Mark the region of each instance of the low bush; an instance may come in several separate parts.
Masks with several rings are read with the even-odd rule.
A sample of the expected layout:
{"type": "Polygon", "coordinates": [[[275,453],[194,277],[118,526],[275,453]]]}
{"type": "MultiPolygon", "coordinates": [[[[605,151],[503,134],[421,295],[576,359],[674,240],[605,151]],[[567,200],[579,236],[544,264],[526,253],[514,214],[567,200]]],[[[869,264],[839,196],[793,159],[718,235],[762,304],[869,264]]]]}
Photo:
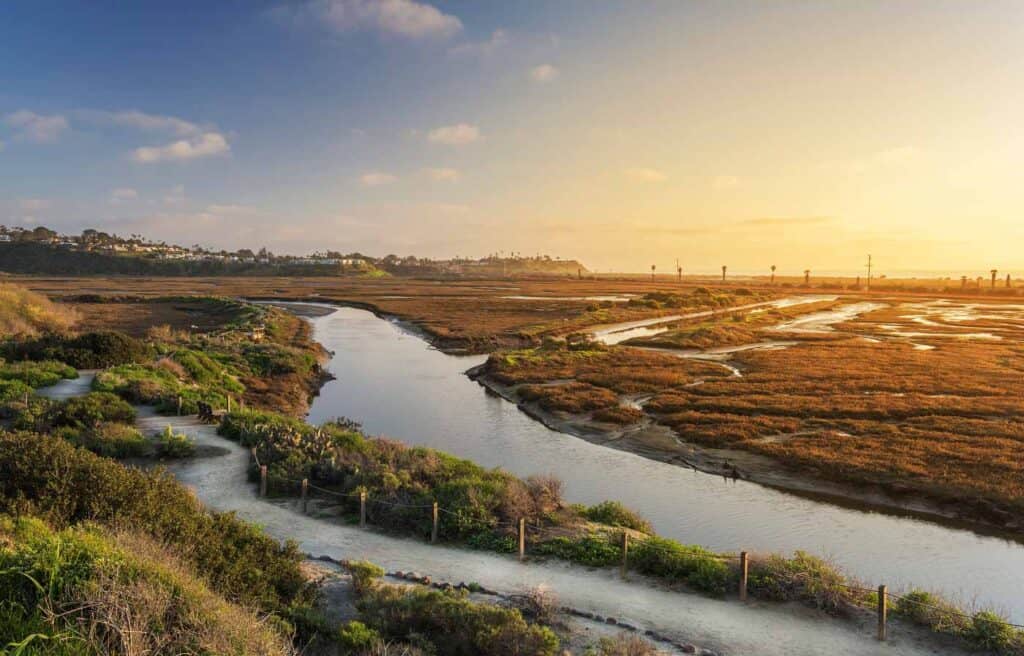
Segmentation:
{"type": "Polygon", "coordinates": [[[382,584],[377,582],[363,590],[356,603],[363,623],[387,639],[404,639],[415,636],[415,641],[439,656],[476,656],[481,653],[493,656],[553,656],[558,653],[559,639],[549,628],[526,622],[519,610],[469,601],[463,592],[451,592],[382,584]]]}
{"type": "Polygon", "coordinates": [[[61,362],[48,360],[36,362],[29,361],[23,362],[9,362],[0,364],[0,380],[7,381],[19,381],[33,388],[45,387],[55,385],[63,379],[76,379],[78,375],[74,368],[61,362]]]}
{"type": "Polygon", "coordinates": [[[964,614],[953,604],[933,593],[915,589],[897,597],[892,606],[893,613],[910,621],[927,627],[937,632],[960,634],[964,632],[970,623],[970,618],[964,614]]]}
{"type": "Polygon", "coordinates": [[[144,342],[120,332],[107,331],[85,333],[77,336],[49,334],[30,340],[8,342],[3,349],[5,357],[10,360],[60,361],[76,369],[100,369],[130,363],[146,362],[152,359],[154,352],[152,348],[144,342]]]}
{"type": "Polygon", "coordinates": [[[182,458],[192,456],[195,451],[195,443],[193,439],[184,433],[175,433],[169,424],[156,438],[156,448],[157,452],[161,457],[170,458],[182,458]]]}
{"type": "Polygon", "coordinates": [[[299,567],[302,556],[293,542],[282,544],[229,514],[207,512],[193,495],[167,472],[132,469],[75,447],[56,437],[27,433],[0,433],[0,513],[39,515],[59,528],[90,520],[104,524],[135,527],[175,551],[206,578],[214,590],[230,600],[285,614],[294,606],[308,604],[311,594],[299,567]]]}
{"type": "Polygon", "coordinates": [[[684,545],[669,539],[657,537],[651,537],[638,543],[630,548],[630,566],[642,573],[685,583],[695,589],[714,594],[721,594],[726,590],[733,577],[729,567],[719,556],[701,547],[684,545]]]}
{"type": "Polygon", "coordinates": [[[580,564],[593,567],[605,567],[621,562],[621,547],[613,542],[608,535],[590,534],[580,537],[573,538],[563,537],[556,537],[539,543],[532,547],[532,552],[543,555],[549,555],[580,564]]]}
{"type": "Polygon", "coordinates": [[[132,406],[114,394],[103,392],[92,392],[83,396],[71,398],[55,406],[52,411],[52,424],[57,427],[66,426],[77,428],[94,428],[102,422],[114,422],[128,424],[134,422],[136,414],[132,406]]]}
{"type": "Polygon", "coordinates": [[[97,425],[89,428],[62,427],[57,429],[54,434],[77,446],[84,448],[98,455],[107,457],[116,458],[138,457],[146,454],[149,450],[149,443],[138,430],[131,426],[125,424],[109,422],[102,422],[97,425]]]}
{"type": "Polygon", "coordinates": [[[62,654],[124,653],[227,654],[277,655],[295,653],[286,636],[252,611],[228,602],[209,588],[207,583],[168,549],[137,533],[86,526],[54,531],[39,519],[0,517],[0,634],[9,642],[38,646],[39,652],[29,648],[29,653],[62,654]]]}
{"type": "Polygon", "coordinates": [[[634,511],[629,509],[619,502],[615,501],[605,501],[585,509],[582,514],[588,519],[593,521],[611,526],[622,527],[645,533],[652,533],[652,528],[649,522],[634,511]]]}
{"type": "Polygon", "coordinates": [[[977,648],[991,651],[1000,652],[1008,648],[1020,639],[1018,631],[1009,625],[1006,619],[994,612],[982,610],[972,616],[970,625],[965,632],[965,636],[970,643],[977,648]]]}
{"type": "Polygon", "coordinates": [[[798,600],[835,614],[845,610],[850,596],[846,587],[849,583],[844,575],[834,566],[825,560],[802,551],[797,551],[789,558],[779,555],[771,555],[765,558],[754,558],[750,564],[748,588],[752,594],[764,599],[783,601],[798,600]]]}

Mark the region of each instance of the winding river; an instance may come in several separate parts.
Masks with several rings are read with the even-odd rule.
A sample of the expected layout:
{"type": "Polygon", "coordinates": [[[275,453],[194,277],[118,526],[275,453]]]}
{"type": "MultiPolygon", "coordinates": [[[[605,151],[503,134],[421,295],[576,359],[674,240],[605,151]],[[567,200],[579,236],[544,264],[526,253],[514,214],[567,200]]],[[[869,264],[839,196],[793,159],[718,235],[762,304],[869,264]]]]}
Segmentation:
{"type": "Polygon", "coordinates": [[[391,436],[409,443],[433,447],[520,475],[551,472],[565,481],[565,495],[570,501],[588,503],[614,498],[642,512],[662,535],[720,550],[783,551],[802,549],[829,557],[868,584],[886,583],[895,590],[910,584],[936,590],[963,601],[975,600],[1008,612],[1018,622],[1024,621],[1024,595],[1020,595],[1024,565],[1024,547],[1019,543],[910,517],[836,506],[741,481],[733,481],[650,460],[553,431],[519,411],[515,405],[488,393],[462,373],[483,361],[485,356],[453,356],[442,353],[396,323],[359,309],[345,307],[325,316],[312,319],[317,340],[334,353],[328,368],[338,378],[326,384],[310,410],[309,420],[315,424],[342,415],[361,422],[368,433],[391,436]]]}

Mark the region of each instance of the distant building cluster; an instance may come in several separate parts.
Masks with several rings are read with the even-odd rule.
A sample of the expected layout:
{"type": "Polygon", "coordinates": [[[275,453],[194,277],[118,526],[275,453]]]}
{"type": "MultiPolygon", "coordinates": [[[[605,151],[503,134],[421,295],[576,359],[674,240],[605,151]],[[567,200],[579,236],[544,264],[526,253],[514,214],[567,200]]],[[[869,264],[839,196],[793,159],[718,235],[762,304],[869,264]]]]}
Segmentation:
{"type": "Polygon", "coordinates": [[[378,258],[356,253],[344,254],[330,250],[306,255],[276,255],[265,248],[255,251],[244,249],[233,251],[208,249],[197,244],[189,247],[152,241],[140,235],[120,236],[93,229],[86,229],[79,235],[64,235],[43,226],[32,228],[0,226],[0,243],[36,243],[71,252],[84,252],[112,256],[196,262],[210,261],[241,264],[310,267],[334,267],[340,270],[358,272],[378,269],[395,273],[429,275],[444,274],[457,275],[478,273],[487,274],[541,271],[555,267],[571,267],[574,273],[578,268],[576,263],[547,255],[524,256],[517,252],[493,254],[477,259],[462,257],[438,260],[409,255],[402,257],[392,254],[378,258]]]}

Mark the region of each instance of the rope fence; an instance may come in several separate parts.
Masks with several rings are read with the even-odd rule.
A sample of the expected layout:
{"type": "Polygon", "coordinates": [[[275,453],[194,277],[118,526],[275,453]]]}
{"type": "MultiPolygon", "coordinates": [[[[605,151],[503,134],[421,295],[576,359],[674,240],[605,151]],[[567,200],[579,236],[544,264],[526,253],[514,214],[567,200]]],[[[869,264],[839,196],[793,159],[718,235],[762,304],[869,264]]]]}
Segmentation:
{"type": "MultiPolygon", "coordinates": [[[[467,516],[457,511],[442,507],[436,502],[429,504],[410,504],[379,499],[369,499],[366,491],[345,493],[311,484],[307,479],[275,478],[274,484],[291,484],[300,486],[300,502],[303,513],[307,513],[310,490],[329,497],[347,500],[359,499],[360,527],[367,527],[367,508],[372,504],[385,507],[415,510],[429,510],[431,523],[430,543],[437,543],[440,536],[440,517],[444,515],[455,518],[463,525],[475,525],[485,529],[515,531],[519,561],[525,560],[527,537],[536,542],[566,536],[553,529],[543,527],[539,522],[531,524],[524,518],[517,521],[494,522],[467,516]]],[[[889,602],[897,604],[900,609],[906,604],[935,611],[940,614],[973,621],[974,615],[946,605],[928,603],[912,597],[889,592],[886,585],[869,588],[829,580],[828,584],[861,594],[862,598],[852,596],[845,601],[877,611],[877,640],[887,641],[889,602]]],[[[684,557],[688,556],[728,563],[737,563],[739,577],[738,596],[741,601],[748,600],[750,554],[745,551],[736,554],[701,551],[691,552],[686,546],[677,547],[657,543],[652,539],[636,541],[631,539],[629,530],[623,528],[620,539],[621,558],[620,567],[622,579],[627,579],[630,549],[640,548],[671,556],[684,557]]],[[[251,456],[260,476],[259,493],[261,497],[267,497],[268,469],[259,459],[256,447],[251,447],[251,456]]],[[[990,621],[1023,631],[1024,625],[994,618],[990,621]]]]}

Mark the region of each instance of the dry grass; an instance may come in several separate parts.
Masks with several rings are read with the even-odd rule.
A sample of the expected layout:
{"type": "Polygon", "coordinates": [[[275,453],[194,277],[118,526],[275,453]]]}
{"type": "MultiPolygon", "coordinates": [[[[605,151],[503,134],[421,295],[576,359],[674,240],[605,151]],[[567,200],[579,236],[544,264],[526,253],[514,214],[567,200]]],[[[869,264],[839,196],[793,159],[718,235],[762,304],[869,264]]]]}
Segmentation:
{"type": "Polygon", "coordinates": [[[44,332],[64,332],[76,323],[78,316],[73,309],[53,303],[43,295],[31,291],[19,285],[0,283],[0,337],[20,335],[25,336],[35,336],[44,332]]]}

